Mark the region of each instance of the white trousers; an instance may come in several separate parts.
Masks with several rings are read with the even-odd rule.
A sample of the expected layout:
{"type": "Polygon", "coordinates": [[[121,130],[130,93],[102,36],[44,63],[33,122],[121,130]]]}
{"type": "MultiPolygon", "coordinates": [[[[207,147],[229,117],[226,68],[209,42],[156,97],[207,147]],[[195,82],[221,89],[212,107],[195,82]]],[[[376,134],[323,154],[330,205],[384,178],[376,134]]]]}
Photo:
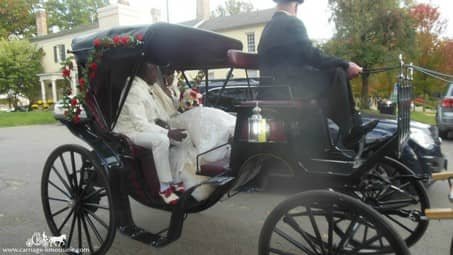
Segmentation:
{"type": "Polygon", "coordinates": [[[173,182],[172,172],[170,166],[170,141],[167,135],[159,133],[143,132],[139,133],[126,134],[131,140],[135,144],[146,148],[152,150],[156,170],[160,183],[169,183],[173,182]]]}

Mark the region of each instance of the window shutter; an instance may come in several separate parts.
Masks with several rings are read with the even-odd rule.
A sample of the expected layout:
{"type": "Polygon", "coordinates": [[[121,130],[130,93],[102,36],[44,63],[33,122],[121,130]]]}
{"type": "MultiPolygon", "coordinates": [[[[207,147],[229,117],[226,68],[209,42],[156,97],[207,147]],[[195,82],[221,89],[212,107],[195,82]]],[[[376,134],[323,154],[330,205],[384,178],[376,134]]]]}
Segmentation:
{"type": "Polygon", "coordinates": [[[54,55],[54,62],[57,63],[58,63],[58,53],[57,46],[55,46],[53,47],[54,55]]]}
{"type": "Polygon", "coordinates": [[[61,49],[61,61],[67,60],[66,59],[66,55],[65,46],[66,45],[62,44],[60,49],[61,49]]]}

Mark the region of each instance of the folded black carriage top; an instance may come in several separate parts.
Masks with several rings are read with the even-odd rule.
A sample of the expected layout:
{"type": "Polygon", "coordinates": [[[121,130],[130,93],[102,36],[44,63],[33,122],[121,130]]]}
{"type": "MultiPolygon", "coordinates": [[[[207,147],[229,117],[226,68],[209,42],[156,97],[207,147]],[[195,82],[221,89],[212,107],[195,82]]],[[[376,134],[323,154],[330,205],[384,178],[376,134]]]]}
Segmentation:
{"type": "Polygon", "coordinates": [[[156,64],[163,65],[169,64],[177,69],[192,70],[197,69],[216,68],[227,67],[227,51],[230,49],[242,50],[242,43],[237,40],[212,32],[180,25],[164,23],[158,23],[151,25],[120,27],[114,28],[75,38],[72,42],[72,49],[79,64],[84,64],[88,59],[90,51],[94,49],[93,41],[98,38],[108,37],[112,38],[117,35],[124,36],[130,35],[132,36],[143,35],[143,46],[142,51],[146,60],[156,64]]]}

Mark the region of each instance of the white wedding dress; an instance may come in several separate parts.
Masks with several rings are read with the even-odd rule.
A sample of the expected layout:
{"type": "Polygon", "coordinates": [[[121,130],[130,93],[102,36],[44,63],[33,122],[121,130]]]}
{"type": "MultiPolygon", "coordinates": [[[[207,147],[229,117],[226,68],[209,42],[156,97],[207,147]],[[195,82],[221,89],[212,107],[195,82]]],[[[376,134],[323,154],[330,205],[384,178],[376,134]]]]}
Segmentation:
{"type": "MultiPolygon", "coordinates": [[[[160,102],[162,109],[158,110],[163,114],[163,120],[167,122],[172,129],[183,129],[187,131],[188,137],[180,143],[176,143],[171,149],[170,156],[170,162],[173,173],[174,179],[182,181],[186,189],[194,186],[207,179],[207,177],[196,175],[196,157],[199,154],[226,143],[234,134],[234,130],[236,121],[236,117],[221,110],[215,108],[199,106],[183,113],[179,113],[175,104],[178,102],[179,97],[177,88],[170,88],[174,92],[174,98],[170,98],[161,87],[155,84],[153,89],[154,95],[160,102]]],[[[230,146],[226,146],[205,155],[200,158],[200,164],[217,161],[223,159],[228,159],[230,155],[230,146]]],[[[209,185],[202,185],[193,192],[191,196],[200,201],[206,199],[212,192],[214,188],[209,185]]]]}

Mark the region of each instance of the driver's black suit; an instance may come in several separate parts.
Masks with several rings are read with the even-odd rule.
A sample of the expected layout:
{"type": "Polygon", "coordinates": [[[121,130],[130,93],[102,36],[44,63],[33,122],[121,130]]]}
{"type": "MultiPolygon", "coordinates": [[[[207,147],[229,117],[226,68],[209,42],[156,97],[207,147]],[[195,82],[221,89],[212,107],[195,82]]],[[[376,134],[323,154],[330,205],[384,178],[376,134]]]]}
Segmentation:
{"type": "Polygon", "coordinates": [[[321,106],[326,115],[338,125],[343,136],[348,134],[356,120],[353,99],[346,71],[350,63],[336,57],[326,55],[314,46],[308,37],[304,24],[301,20],[282,11],[277,11],[270,22],[266,26],[261,37],[258,49],[260,61],[260,74],[263,85],[282,86],[278,89],[260,89],[259,94],[260,99],[288,99],[288,91],[287,86],[291,86],[294,98],[309,99],[319,99],[321,106]]]}

